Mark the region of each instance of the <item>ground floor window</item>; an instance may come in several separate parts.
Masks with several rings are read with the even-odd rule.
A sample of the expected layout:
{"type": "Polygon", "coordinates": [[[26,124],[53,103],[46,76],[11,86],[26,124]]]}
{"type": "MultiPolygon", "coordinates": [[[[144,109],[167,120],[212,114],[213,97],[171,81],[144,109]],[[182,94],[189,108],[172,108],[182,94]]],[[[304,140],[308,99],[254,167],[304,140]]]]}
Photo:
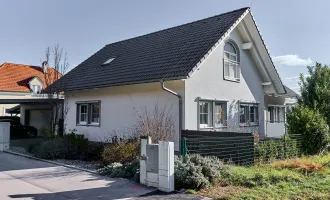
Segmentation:
{"type": "Polygon", "coordinates": [[[258,104],[256,103],[240,103],[239,108],[239,119],[240,125],[248,126],[251,125],[258,125],[259,123],[259,113],[258,104]]]}
{"type": "Polygon", "coordinates": [[[77,102],[77,125],[100,125],[100,102],[98,101],[92,102],[77,102]]]}
{"type": "Polygon", "coordinates": [[[273,123],[284,123],[285,121],[285,106],[278,106],[272,105],[274,106],[268,106],[268,114],[267,118],[268,122],[273,123]]]}
{"type": "Polygon", "coordinates": [[[199,102],[199,128],[221,128],[226,126],[227,116],[227,102],[223,101],[216,101],[202,100],[200,101],[199,102]]]}

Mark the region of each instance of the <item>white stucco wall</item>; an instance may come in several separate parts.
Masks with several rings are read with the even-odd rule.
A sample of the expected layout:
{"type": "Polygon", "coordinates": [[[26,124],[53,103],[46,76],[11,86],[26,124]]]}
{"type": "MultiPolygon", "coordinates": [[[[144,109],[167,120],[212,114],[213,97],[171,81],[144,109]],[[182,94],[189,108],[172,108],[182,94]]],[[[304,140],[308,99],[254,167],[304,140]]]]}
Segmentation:
{"type": "MultiPolygon", "coordinates": [[[[175,144],[177,151],[179,147],[178,142],[178,126],[179,122],[178,113],[178,97],[162,90],[159,82],[157,83],[142,84],[127,86],[123,86],[108,88],[97,89],[69,92],[66,93],[66,97],[67,105],[69,110],[66,119],[66,131],[76,129],[78,134],[83,134],[91,140],[96,141],[105,141],[111,138],[113,131],[119,133],[129,133],[136,124],[136,113],[141,111],[144,106],[150,111],[152,111],[156,103],[161,107],[171,108],[172,116],[173,114],[177,132],[175,144]],[[101,100],[101,122],[99,127],[89,126],[76,126],[76,108],[77,110],[76,102],[83,101],[92,101],[95,100],[101,100]]],[[[165,82],[165,86],[183,95],[184,93],[184,81],[171,81],[165,82]]]]}
{"type": "MultiPolygon", "coordinates": [[[[264,91],[260,74],[257,69],[253,60],[249,54],[248,50],[244,50],[240,49],[240,64],[241,71],[240,82],[235,82],[224,80],[223,71],[223,53],[224,43],[220,43],[204,61],[200,65],[198,70],[193,73],[192,77],[185,81],[185,129],[189,129],[194,130],[198,129],[198,103],[197,98],[216,99],[223,99],[228,100],[227,106],[228,118],[228,127],[220,130],[225,131],[257,131],[263,136],[265,131],[264,128],[264,91]],[[238,100],[247,101],[256,101],[260,102],[259,107],[259,127],[239,127],[238,100]]],[[[236,28],[230,35],[230,39],[234,40],[241,49],[242,40],[236,28]]]]}

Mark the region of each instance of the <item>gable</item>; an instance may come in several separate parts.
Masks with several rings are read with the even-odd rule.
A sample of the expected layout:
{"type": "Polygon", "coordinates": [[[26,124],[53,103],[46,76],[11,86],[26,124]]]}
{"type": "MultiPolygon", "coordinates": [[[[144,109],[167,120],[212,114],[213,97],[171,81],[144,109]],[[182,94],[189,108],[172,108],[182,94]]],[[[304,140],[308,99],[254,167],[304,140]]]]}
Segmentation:
{"type": "Polygon", "coordinates": [[[215,44],[196,65],[189,74],[191,77],[194,73],[214,50],[216,48],[220,45],[223,45],[230,37],[234,30],[238,32],[242,41],[240,45],[240,49],[249,52],[255,63],[256,69],[261,76],[266,93],[285,94],[286,92],[278,73],[274,65],[267,49],[253,18],[251,13],[248,9],[228,30],[215,44]]]}

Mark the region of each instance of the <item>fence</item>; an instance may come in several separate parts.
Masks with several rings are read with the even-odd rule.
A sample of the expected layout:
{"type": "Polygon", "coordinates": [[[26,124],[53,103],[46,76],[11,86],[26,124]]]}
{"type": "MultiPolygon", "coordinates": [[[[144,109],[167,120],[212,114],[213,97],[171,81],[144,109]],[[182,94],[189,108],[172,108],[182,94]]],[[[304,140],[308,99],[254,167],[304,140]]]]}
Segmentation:
{"type": "Polygon", "coordinates": [[[182,147],[182,152],[186,152],[189,154],[198,154],[218,157],[226,162],[233,162],[237,164],[246,164],[254,162],[254,137],[252,133],[246,133],[224,132],[204,131],[182,130],[181,136],[183,140],[182,147]]]}
{"type": "Polygon", "coordinates": [[[204,131],[186,130],[182,130],[181,135],[182,141],[181,148],[182,155],[191,154],[200,154],[204,156],[217,156],[225,162],[247,165],[263,162],[269,162],[276,159],[283,159],[298,156],[299,154],[300,141],[298,135],[294,139],[289,137],[277,138],[266,138],[260,141],[251,133],[226,132],[204,131]]]}

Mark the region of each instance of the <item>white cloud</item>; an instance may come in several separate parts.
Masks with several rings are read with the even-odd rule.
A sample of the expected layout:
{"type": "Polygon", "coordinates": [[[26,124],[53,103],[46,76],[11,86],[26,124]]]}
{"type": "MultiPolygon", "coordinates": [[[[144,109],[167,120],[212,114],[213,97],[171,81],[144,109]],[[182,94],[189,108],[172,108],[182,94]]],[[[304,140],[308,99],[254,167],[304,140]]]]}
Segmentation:
{"type": "Polygon", "coordinates": [[[280,56],[276,56],[272,57],[274,63],[277,64],[291,66],[307,66],[312,64],[313,62],[310,58],[306,59],[303,59],[301,58],[297,55],[284,55],[280,56]]]}
{"type": "MultiPolygon", "coordinates": [[[[286,77],[283,79],[290,80],[297,80],[301,77],[299,76],[294,76],[292,77],[286,77]]],[[[302,75],[305,77],[309,77],[311,75],[302,75]]]]}

